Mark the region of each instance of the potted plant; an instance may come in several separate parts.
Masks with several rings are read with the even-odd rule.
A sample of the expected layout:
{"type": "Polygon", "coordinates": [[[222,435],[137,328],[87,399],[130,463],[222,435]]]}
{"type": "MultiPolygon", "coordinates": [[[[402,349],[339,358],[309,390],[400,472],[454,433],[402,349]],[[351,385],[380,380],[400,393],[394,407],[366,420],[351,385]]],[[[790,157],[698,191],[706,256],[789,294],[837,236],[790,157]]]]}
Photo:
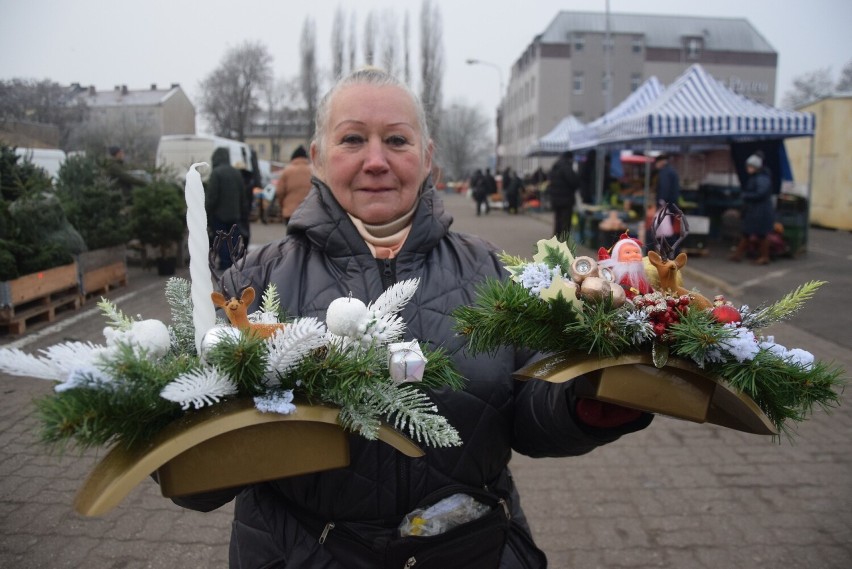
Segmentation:
{"type": "Polygon", "coordinates": [[[132,205],[130,211],[130,225],[132,235],[144,245],[150,245],[158,251],[157,261],[158,273],[162,275],[174,274],[176,267],[178,250],[186,229],[186,204],[180,188],[163,179],[155,179],[150,185],[134,189],[132,205]]]}

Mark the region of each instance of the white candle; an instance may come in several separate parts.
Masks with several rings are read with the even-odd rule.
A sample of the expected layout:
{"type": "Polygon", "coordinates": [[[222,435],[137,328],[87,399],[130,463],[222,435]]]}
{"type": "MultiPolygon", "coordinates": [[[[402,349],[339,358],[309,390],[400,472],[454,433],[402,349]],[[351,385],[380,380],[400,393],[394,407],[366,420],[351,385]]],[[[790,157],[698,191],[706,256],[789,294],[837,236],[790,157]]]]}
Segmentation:
{"type": "Polygon", "coordinates": [[[193,307],[193,322],[195,330],[196,351],[200,354],[201,342],[206,332],[215,325],[215,308],[210,297],[213,291],[212,278],[208,263],[209,246],[204,188],[196,167],[208,168],[207,163],[194,163],[189,169],[186,176],[185,197],[187,205],[188,245],[190,258],[191,296],[193,307]]]}

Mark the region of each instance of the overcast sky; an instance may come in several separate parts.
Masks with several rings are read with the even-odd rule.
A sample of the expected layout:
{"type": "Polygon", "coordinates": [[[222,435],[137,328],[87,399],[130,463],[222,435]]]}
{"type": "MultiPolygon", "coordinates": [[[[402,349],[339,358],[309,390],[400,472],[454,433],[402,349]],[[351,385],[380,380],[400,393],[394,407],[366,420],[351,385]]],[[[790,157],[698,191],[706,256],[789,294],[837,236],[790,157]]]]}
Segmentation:
{"type": "MultiPolygon", "coordinates": [[[[338,0],[265,1],[255,0],[138,0],[134,1],[64,0],[0,0],[0,78],[48,79],[64,84],[76,82],[106,91],[122,83],[132,90],[179,83],[198,107],[199,82],[218,65],[227,49],[248,40],[264,42],[273,56],[274,76],[292,78],[299,73],[299,40],[304,19],[310,15],[316,24],[319,67],[331,69],[330,40],[333,17],[338,4],[348,17],[357,6],[357,33],[362,36],[364,19],[369,10],[394,12],[400,24],[408,10],[413,33],[409,43],[415,67],[417,55],[417,23],[421,1],[358,0],[349,2],[338,0]]],[[[499,100],[500,82],[508,83],[511,66],[535,36],[543,31],[560,10],[606,11],[606,0],[437,0],[443,20],[445,62],[444,103],[460,98],[492,114],[499,100]],[[470,57],[486,61],[496,66],[465,64],[470,57]]],[[[852,0],[718,0],[706,1],[670,0],[610,0],[611,12],[694,15],[746,18],[779,54],[776,94],[776,105],[797,75],[829,66],[835,79],[844,65],[852,59],[852,0]]]]}

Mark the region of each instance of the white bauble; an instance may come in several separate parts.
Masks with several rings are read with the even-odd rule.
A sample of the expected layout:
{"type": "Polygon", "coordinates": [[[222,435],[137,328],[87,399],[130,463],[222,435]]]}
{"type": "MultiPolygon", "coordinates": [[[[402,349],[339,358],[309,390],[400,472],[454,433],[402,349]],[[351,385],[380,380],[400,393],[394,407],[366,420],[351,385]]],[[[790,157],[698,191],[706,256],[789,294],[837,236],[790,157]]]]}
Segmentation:
{"type": "Polygon", "coordinates": [[[342,297],[331,302],[328,307],[326,317],[326,325],[330,333],[342,336],[356,336],[359,332],[359,326],[365,321],[369,314],[366,305],[358,299],[350,297],[342,297]]]}
{"type": "Polygon", "coordinates": [[[202,362],[208,363],[207,359],[211,350],[225,338],[229,338],[238,339],[241,332],[238,328],[230,325],[224,325],[220,324],[214,326],[205,333],[201,342],[199,356],[202,362]]]}

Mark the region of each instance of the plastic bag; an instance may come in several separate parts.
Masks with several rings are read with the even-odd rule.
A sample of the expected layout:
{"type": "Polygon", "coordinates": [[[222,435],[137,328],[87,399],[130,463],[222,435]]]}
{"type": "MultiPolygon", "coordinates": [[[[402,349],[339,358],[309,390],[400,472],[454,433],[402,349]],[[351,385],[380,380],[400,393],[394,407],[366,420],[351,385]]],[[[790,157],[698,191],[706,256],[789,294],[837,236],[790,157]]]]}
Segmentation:
{"type": "Polygon", "coordinates": [[[407,514],[403,519],[400,525],[399,529],[401,537],[412,536],[429,536],[441,534],[457,526],[480,518],[490,511],[490,507],[479,502],[469,495],[461,493],[457,493],[441,500],[428,508],[418,508],[407,514]]]}

